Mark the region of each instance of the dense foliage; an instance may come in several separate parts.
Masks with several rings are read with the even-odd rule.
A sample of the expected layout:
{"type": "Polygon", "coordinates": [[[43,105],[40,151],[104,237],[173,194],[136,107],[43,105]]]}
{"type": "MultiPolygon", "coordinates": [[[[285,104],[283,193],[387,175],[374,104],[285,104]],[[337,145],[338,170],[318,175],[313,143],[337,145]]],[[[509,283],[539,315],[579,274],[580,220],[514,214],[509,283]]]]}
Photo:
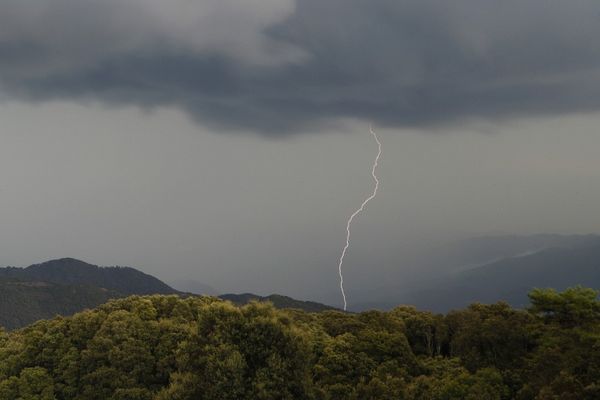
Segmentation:
{"type": "Polygon", "coordinates": [[[475,304],[466,309],[442,316],[403,306],[388,312],[373,311],[356,314],[328,311],[313,314],[294,310],[280,311],[268,304],[254,303],[241,307],[213,298],[165,296],[132,297],[113,301],[94,310],[83,312],[71,317],[39,322],[19,331],[0,333],[0,399],[12,400],[83,399],[114,400],[361,399],[473,399],[600,399],[600,303],[594,290],[575,288],[561,293],[550,290],[534,290],[530,295],[532,305],[529,310],[516,310],[503,303],[489,305],[475,304]]]}

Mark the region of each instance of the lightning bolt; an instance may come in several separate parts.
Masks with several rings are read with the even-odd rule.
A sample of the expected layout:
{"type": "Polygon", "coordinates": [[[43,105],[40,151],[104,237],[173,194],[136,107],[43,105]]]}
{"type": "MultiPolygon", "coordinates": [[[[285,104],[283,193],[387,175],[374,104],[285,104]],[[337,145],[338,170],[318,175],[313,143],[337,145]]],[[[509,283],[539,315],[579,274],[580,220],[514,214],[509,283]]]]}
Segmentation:
{"type": "Polygon", "coordinates": [[[363,211],[365,207],[370,201],[376,197],[380,182],[376,174],[376,170],[382,151],[382,146],[376,134],[370,125],[369,130],[376,142],[378,147],[378,152],[372,167],[371,174],[375,182],[374,190],[370,196],[364,200],[360,207],[351,215],[347,221],[346,230],[347,230],[346,243],[340,256],[338,268],[340,280],[340,288],[343,299],[344,307],[345,311],[347,308],[347,302],[343,284],[344,282],[342,269],[344,258],[348,249],[350,244],[351,229],[351,224],[356,216],[363,211]]]}

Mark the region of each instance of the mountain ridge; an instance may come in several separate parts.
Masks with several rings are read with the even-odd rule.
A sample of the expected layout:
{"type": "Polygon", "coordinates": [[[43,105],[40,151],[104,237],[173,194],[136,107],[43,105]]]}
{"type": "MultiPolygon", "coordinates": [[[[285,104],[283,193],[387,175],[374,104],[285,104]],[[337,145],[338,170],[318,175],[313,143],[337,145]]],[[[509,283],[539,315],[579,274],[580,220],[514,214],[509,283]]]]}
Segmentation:
{"type": "Polygon", "coordinates": [[[228,300],[237,305],[243,305],[253,301],[270,302],[277,308],[292,308],[301,309],[308,312],[318,312],[332,310],[338,310],[340,309],[317,302],[298,300],[285,295],[273,294],[266,296],[262,296],[250,293],[234,294],[227,294],[219,295],[218,297],[224,300],[228,300]]]}
{"type": "Polygon", "coordinates": [[[60,258],[29,266],[24,268],[14,267],[0,268],[0,278],[27,280],[34,280],[66,285],[74,284],[95,286],[128,294],[175,294],[179,292],[155,277],[131,267],[114,266],[110,267],[102,267],[72,258],[60,258]]]}
{"type": "MultiPolygon", "coordinates": [[[[72,258],[60,258],[22,268],[18,267],[8,267],[0,268],[0,326],[10,329],[20,328],[41,319],[49,319],[57,315],[68,316],[85,309],[94,308],[110,300],[135,295],[177,295],[182,297],[199,296],[193,293],[178,291],[155,277],[131,267],[102,267],[72,258]]],[[[214,296],[238,305],[244,305],[251,301],[270,302],[277,308],[296,308],[311,312],[330,310],[335,308],[320,303],[297,300],[287,296],[274,294],[267,296],[263,296],[248,293],[214,296]]]]}
{"type": "Polygon", "coordinates": [[[528,305],[527,293],[534,288],[545,288],[550,287],[560,290],[579,285],[594,288],[600,288],[600,241],[595,240],[577,245],[551,247],[526,255],[507,257],[469,269],[458,271],[429,280],[386,301],[358,304],[352,309],[361,310],[372,308],[388,309],[399,304],[408,304],[436,312],[446,312],[452,309],[464,307],[473,302],[490,303],[505,301],[513,306],[522,308],[528,305]]]}

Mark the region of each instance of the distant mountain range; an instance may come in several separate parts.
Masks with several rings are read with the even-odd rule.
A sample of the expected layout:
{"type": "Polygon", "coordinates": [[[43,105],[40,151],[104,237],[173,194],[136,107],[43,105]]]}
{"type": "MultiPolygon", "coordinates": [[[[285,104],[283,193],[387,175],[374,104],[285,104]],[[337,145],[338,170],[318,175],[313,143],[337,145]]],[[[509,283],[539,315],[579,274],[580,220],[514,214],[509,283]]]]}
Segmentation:
{"type": "Polygon", "coordinates": [[[140,295],[149,294],[175,294],[179,292],[158,279],[152,276],[130,267],[100,267],[72,258],[63,258],[29,266],[25,268],[8,267],[0,269],[0,279],[11,280],[48,282],[63,285],[84,285],[107,289],[126,295],[136,294],[140,295]]]}
{"type": "Polygon", "coordinates": [[[228,294],[220,295],[219,297],[225,300],[231,301],[233,304],[242,305],[252,301],[267,301],[273,303],[274,306],[278,308],[292,308],[301,309],[308,312],[318,312],[335,309],[334,307],[328,306],[317,302],[296,300],[290,297],[274,294],[267,296],[260,296],[249,293],[243,294],[228,294]]]}
{"type": "Polygon", "coordinates": [[[549,287],[560,289],[578,285],[600,289],[600,237],[595,235],[575,235],[571,236],[550,235],[484,237],[462,242],[450,259],[451,265],[447,268],[445,273],[441,272],[432,278],[414,284],[409,288],[404,288],[373,301],[353,305],[352,310],[362,310],[372,308],[387,309],[403,303],[438,312],[446,312],[452,309],[464,307],[472,302],[490,303],[500,301],[506,301],[516,307],[525,307],[528,303],[527,293],[534,287],[549,287]]]}
{"type": "MultiPolygon", "coordinates": [[[[358,311],[369,309],[388,309],[400,304],[408,304],[438,312],[464,307],[473,302],[491,303],[503,300],[517,307],[527,306],[527,294],[533,287],[552,287],[560,290],[575,285],[600,288],[600,237],[593,235],[577,236],[535,235],[521,237],[517,236],[483,237],[460,242],[445,248],[430,258],[428,268],[430,278],[408,284],[373,289],[362,294],[364,301],[350,304],[349,310],[358,311]]],[[[69,257],[21,268],[11,267],[0,268],[0,326],[10,329],[21,327],[40,319],[50,318],[56,315],[69,315],[87,308],[93,308],[111,299],[133,295],[158,294],[172,294],[186,296],[214,293],[212,288],[199,282],[178,282],[178,290],[156,278],[130,267],[99,267],[69,257]]],[[[244,294],[223,294],[219,296],[236,304],[244,304],[250,301],[269,301],[279,308],[296,308],[311,312],[318,312],[334,308],[320,303],[299,300],[276,294],[265,296],[248,293],[244,294]]]]}
{"type": "Polygon", "coordinates": [[[172,287],[182,292],[191,293],[198,295],[219,296],[220,292],[211,286],[199,281],[192,279],[188,279],[186,280],[177,280],[169,281],[168,284],[172,287]]]}
{"type": "MultiPolygon", "coordinates": [[[[93,308],[111,299],[135,295],[160,294],[172,294],[184,296],[196,295],[192,293],[179,291],[156,278],[130,267],[101,267],[71,258],[64,258],[33,265],[25,268],[10,267],[0,268],[0,326],[9,329],[19,328],[41,319],[47,319],[59,315],[69,315],[89,308],[93,308]]],[[[277,308],[298,308],[309,312],[326,310],[332,308],[319,303],[300,301],[285,296],[275,295],[264,297],[252,294],[235,295],[227,294],[219,297],[237,304],[244,304],[250,301],[271,301],[277,308]]],[[[198,287],[198,282],[194,283],[198,287]]]]}

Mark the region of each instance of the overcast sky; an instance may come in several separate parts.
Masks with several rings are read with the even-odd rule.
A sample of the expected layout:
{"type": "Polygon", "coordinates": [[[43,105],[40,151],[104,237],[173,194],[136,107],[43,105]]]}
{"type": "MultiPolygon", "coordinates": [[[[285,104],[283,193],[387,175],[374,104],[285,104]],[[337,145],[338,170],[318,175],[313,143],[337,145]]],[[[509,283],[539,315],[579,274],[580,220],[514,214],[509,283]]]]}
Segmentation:
{"type": "Polygon", "coordinates": [[[377,150],[367,130],[372,122],[384,146],[380,167],[381,191],[356,220],[346,266],[348,291],[404,277],[403,251],[435,241],[489,233],[587,233],[599,231],[600,171],[600,4],[596,1],[519,1],[275,0],[129,0],[5,0],[0,7],[0,264],[21,266],[67,255],[102,265],[132,265],[166,280],[196,279],[224,291],[277,292],[305,298],[325,299],[337,291],[337,259],[345,238],[345,220],[371,191],[370,167],[377,150]]]}

